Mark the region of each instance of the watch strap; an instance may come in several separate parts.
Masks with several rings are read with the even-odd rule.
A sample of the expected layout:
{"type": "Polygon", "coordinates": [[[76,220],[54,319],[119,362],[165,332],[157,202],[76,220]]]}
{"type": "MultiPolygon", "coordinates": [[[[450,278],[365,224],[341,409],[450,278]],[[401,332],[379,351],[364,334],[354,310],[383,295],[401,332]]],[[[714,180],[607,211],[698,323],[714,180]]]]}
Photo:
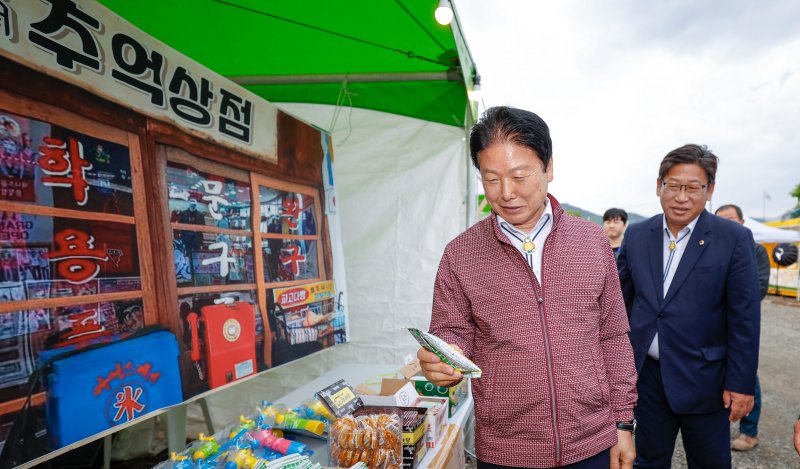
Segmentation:
{"type": "Polygon", "coordinates": [[[635,419],[627,422],[616,422],[616,428],[620,430],[627,431],[632,432],[630,433],[635,433],[636,427],[636,421],[635,419]]]}

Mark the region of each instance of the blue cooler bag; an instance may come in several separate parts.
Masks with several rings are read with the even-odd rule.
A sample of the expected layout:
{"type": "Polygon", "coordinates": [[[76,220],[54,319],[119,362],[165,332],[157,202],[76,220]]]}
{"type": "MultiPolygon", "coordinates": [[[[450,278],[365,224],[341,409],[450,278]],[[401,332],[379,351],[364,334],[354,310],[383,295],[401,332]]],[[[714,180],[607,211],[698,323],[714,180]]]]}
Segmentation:
{"type": "Polygon", "coordinates": [[[57,448],[96,434],[114,426],[125,423],[155,410],[182,402],[181,380],[178,365],[178,346],[175,336],[165,329],[121,340],[83,351],[67,353],[63,358],[56,356],[52,357],[44,379],[47,391],[46,410],[46,421],[51,443],[57,448]]]}

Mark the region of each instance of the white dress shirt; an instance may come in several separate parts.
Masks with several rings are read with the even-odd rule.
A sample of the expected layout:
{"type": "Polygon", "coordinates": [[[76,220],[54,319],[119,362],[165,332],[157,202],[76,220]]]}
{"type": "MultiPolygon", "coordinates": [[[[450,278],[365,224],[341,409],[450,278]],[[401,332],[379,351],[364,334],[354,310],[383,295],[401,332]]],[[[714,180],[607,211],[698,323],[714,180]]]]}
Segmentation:
{"type": "MultiPolygon", "coordinates": [[[[662,246],[663,260],[662,265],[663,295],[666,297],[678,266],[699,218],[699,215],[685,227],[679,231],[677,237],[673,236],[668,227],[665,216],[662,223],[663,229],[663,239],[662,246]],[[674,241],[676,244],[676,250],[669,250],[670,243],[674,241]]],[[[657,332],[648,350],[648,356],[657,360],[659,360],[658,334],[657,332]]]]}
{"type": "Polygon", "coordinates": [[[549,199],[545,198],[545,209],[537,223],[529,233],[525,233],[518,229],[497,214],[497,219],[500,226],[510,243],[519,250],[532,270],[538,282],[541,286],[541,278],[542,258],[545,241],[549,235],[552,229],[553,212],[549,199]],[[535,244],[535,249],[530,253],[526,253],[522,248],[525,238],[529,238],[535,244]]]}

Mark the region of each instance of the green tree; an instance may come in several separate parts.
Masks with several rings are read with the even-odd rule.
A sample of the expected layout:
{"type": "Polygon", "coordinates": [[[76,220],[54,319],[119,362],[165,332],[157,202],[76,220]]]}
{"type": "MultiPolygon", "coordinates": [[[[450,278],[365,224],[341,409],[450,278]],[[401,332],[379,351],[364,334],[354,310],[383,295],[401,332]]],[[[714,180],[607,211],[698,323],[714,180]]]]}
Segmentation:
{"type": "Polygon", "coordinates": [[[798,201],[797,205],[800,206],[800,183],[798,183],[796,187],[794,189],[790,194],[791,196],[795,197],[798,201]]]}

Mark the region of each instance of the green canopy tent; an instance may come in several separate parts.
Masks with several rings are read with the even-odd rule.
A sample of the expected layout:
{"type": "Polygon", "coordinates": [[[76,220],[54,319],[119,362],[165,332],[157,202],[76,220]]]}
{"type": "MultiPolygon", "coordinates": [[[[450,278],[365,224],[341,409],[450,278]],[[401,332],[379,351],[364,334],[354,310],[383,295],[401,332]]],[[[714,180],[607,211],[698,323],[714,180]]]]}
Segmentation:
{"type": "Polygon", "coordinates": [[[268,386],[285,387],[278,395],[341,363],[363,362],[365,356],[375,363],[397,363],[397,358],[416,351],[415,341],[398,324],[424,328],[429,320],[433,282],[443,247],[474,220],[474,179],[464,137],[475,116],[475,103],[467,98],[478,77],[458,23],[457,13],[450,26],[440,26],[433,17],[439,0],[324,1],[256,0],[99,0],[102,4],[158,40],[304,120],[330,131],[333,136],[337,197],[346,270],[346,296],[350,345],[318,356],[315,360],[292,362],[284,375],[280,370],[209,397],[216,423],[225,424],[235,419],[239,403],[249,401],[248,393],[263,393],[268,386]]]}
{"type": "Polygon", "coordinates": [[[469,126],[473,116],[467,91],[473,88],[478,76],[458,24],[457,14],[450,26],[441,26],[433,19],[438,0],[331,1],[327,0],[98,0],[103,4],[150,35],[214,71],[229,78],[269,101],[343,105],[386,112],[459,127],[469,126]]]}

